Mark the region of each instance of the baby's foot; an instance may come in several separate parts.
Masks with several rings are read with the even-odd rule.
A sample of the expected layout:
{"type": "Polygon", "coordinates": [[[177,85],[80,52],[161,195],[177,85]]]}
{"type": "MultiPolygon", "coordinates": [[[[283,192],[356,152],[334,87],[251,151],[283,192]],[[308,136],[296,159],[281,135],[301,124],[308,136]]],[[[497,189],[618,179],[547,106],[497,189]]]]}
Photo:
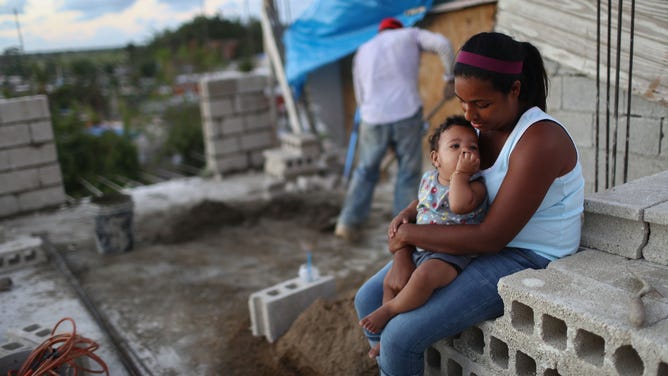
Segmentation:
{"type": "Polygon", "coordinates": [[[379,333],[384,327],[390,319],[393,316],[387,306],[383,305],[365,317],[358,324],[368,331],[375,334],[379,333]]]}
{"type": "Polygon", "coordinates": [[[368,355],[371,359],[374,359],[380,355],[380,343],[377,343],[376,345],[369,350],[368,355]]]}

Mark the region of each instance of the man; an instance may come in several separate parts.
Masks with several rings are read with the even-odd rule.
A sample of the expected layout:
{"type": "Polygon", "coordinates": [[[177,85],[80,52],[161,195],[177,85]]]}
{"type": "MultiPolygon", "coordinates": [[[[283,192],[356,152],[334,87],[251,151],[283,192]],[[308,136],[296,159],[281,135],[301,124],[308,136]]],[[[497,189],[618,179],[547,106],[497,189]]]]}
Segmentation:
{"type": "Polygon", "coordinates": [[[440,34],[417,28],[404,28],[399,19],[387,18],[380,23],[378,34],[358,48],[353,63],[354,88],[360,116],[359,156],[335,230],[336,235],[352,241],[356,238],[359,227],[368,217],[374,190],[380,174],[380,166],[387,149],[391,147],[397,156],[398,166],[394,192],[394,215],[398,214],[416,197],[422,171],[422,139],[423,133],[422,102],[418,89],[418,77],[421,52],[426,51],[438,54],[445,69],[445,96],[447,100],[454,96],[452,65],[454,55],[450,41],[440,34]]]}

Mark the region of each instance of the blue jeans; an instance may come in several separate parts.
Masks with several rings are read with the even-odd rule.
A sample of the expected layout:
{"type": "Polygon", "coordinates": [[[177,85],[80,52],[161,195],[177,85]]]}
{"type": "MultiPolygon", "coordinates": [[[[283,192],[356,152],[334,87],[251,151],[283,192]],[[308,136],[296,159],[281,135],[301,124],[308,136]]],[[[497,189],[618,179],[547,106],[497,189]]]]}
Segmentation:
{"type": "Polygon", "coordinates": [[[368,217],[375,187],[379,179],[382,159],[390,146],[394,149],[398,163],[398,170],[395,184],[393,214],[397,214],[407,206],[412,200],[416,199],[422,172],[422,143],[423,129],[422,108],[417,113],[410,117],[393,123],[370,125],[363,121],[360,125],[360,133],[358,149],[359,153],[357,164],[352,177],[338,222],[347,226],[352,227],[362,224],[368,217]]]}
{"type": "MultiPolygon", "coordinates": [[[[538,269],[545,268],[550,261],[529,250],[514,248],[506,248],[497,254],[480,256],[474,259],[451,284],[434,291],[428,302],[414,310],[397,315],[390,320],[380,334],[365,333],[372,347],[380,341],[380,355],[377,359],[382,376],[405,376],[422,375],[424,370],[424,353],[427,347],[438,340],[458,334],[467,328],[482,321],[497,317],[503,314],[503,303],[497,289],[497,284],[500,278],[527,268],[538,269]]],[[[355,308],[360,319],[372,312],[382,304],[383,279],[393,263],[391,262],[361,286],[355,297],[355,308]]]]}

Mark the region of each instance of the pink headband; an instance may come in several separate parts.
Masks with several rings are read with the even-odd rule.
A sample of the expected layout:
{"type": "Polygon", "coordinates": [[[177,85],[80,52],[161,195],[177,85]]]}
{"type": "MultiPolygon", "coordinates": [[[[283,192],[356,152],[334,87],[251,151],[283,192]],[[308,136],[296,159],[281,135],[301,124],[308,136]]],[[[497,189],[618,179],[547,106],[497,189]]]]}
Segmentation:
{"type": "Polygon", "coordinates": [[[505,74],[518,74],[522,72],[523,65],[523,61],[506,61],[488,57],[470,52],[460,51],[456,59],[457,62],[473,66],[482,69],[493,72],[505,74]]]}

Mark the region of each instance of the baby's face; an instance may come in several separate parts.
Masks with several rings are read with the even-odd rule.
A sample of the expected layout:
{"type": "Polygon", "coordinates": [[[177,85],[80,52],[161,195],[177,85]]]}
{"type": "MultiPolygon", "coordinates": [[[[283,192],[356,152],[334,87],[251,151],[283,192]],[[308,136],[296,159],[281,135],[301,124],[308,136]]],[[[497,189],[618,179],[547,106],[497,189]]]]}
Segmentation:
{"type": "Polygon", "coordinates": [[[480,159],[478,144],[478,138],[474,130],[461,126],[452,126],[441,134],[436,155],[436,165],[441,175],[448,178],[455,171],[460,154],[465,153],[470,153],[476,159],[480,159]]]}

